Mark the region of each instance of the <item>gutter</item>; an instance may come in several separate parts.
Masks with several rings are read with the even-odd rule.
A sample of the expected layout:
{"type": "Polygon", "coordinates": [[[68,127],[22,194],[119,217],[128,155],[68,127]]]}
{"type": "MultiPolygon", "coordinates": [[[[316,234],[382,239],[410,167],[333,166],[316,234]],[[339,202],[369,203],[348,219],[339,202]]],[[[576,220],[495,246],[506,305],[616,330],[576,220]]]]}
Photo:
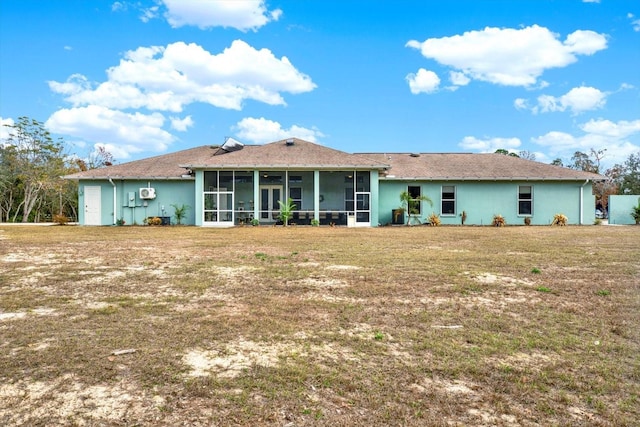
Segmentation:
{"type": "Polygon", "coordinates": [[[64,179],[77,181],[84,180],[109,180],[114,178],[124,180],[136,180],[145,181],[152,180],[154,181],[159,180],[163,181],[180,180],[185,180],[186,178],[179,176],[129,176],[118,176],[114,177],[109,175],[105,176],[101,176],[79,177],[71,177],[67,176],[61,177],[64,179]]]}
{"type": "Polygon", "coordinates": [[[249,164],[201,164],[178,165],[183,168],[195,169],[218,170],[222,169],[229,170],[248,170],[261,169],[268,170],[329,170],[333,171],[340,170],[348,171],[353,170],[378,169],[381,170],[388,169],[389,165],[384,164],[356,165],[307,164],[249,164]]]}
{"type": "Polygon", "coordinates": [[[509,182],[518,181],[525,182],[536,181],[553,182],[557,181],[564,182],[577,181],[581,178],[565,177],[519,177],[515,176],[511,177],[507,176],[497,177],[482,177],[484,176],[470,177],[442,176],[425,177],[423,176],[412,177],[406,176],[397,176],[391,173],[389,175],[380,177],[380,180],[393,181],[492,181],[490,182],[501,181],[509,182]]]}
{"type": "Polygon", "coordinates": [[[116,185],[111,178],[112,177],[108,177],[109,182],[112,184],[113,188],[113,221],[112,225],[116,225],[117,203],[117,192],[116,185]]]}

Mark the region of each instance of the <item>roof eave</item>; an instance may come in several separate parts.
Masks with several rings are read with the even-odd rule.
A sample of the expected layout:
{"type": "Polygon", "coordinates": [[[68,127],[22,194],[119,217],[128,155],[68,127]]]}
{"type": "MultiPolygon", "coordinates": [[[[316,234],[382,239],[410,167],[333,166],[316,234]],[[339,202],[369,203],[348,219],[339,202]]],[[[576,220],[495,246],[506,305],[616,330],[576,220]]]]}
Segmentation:
{"type": "Polygon", "coordinates": [[[388,169],[389,165],[378,164],[368,165],[363,165],[349,164],[345,165],[317,164],[275,164],[272,163],[268,164],[222,164],[218,165],[204,164],[182,164],[178,167],[186,168],[194,170],[199,169],[266,169],[305,169],[314,170],[318,169],[327,170],[335,170],[374,169],[381,170],[388,169]]]}
{"type": "Polygon", "coordinates": [[[108,179],[117,180],[152,180],[156,181],[165,180],[194,180],[194,177],[170,176],[132,176],[112,175],[107,176],[100,176],[82,177],[66,176],[60,177],[64,179],[80,181],[81,180],[110,180],[108,179]]]}
{"type": "Polygon", "coordinates": [[[380,176],[381,180],[393,180],[432,181],[582,181],[586,180],[593,181],[597,180],[593,178],[579,177],[498,177],[466,177],[446,176],[424,177],[383,176],[380,176]]]}

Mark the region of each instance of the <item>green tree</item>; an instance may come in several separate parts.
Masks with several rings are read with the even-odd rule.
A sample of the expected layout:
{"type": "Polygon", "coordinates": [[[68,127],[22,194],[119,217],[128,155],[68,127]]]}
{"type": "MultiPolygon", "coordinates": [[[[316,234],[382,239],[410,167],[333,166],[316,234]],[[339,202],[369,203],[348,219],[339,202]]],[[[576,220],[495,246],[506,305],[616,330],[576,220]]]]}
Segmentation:
{"type": "Polygon", "coordinates": [[[17,184],[17,177],[18,171],[15,151],[5,144],[0,144],[0,220],[6,222],[10,221],[14,208],[21,196],[17,184]]]}
{"type": "Polygon", "coordinates": [[[620,179],[620,185],[619,190],[620,194],[633,194],[640,195],[640,150],[636,153],[629,156],[623,165],[615,165],[621,168],[620,179]]]}
{"type": "Polygon", "coordinates": [[[521,157],[516,153],[510,152],[506,149],[500,148],[495,151],[496,154],[501,154],[510,156],[515,157],[521,157]]]}
{"type": "Polygon", "coordinates": [[[575,152],[571,159],[572,163],[568,166],[573,169],[582,171],[595,173],[600,174],[600,164],[605,155],[606,149],[596,150],[592,148],[588,154],[578,151],[575,152]]]}
{"type": "Polygon", "coordinates": [[[3,171],[1,181],[3,197],[10,197],[2,206],[4,216],[8,221],[11,214],[15,222],[20,216],[22,222],[29,222],[35,207],[44,207],[47,193],[59,194],[61,201],[64,185],[60,176],[68,172],[63,151],[63,144],[61,139],[54,141],[47,130],[41,122],[27,117],[20,117],[15,124],[9,126],[9,135],[2,146],[0,154],[0,165],[3,171]]]}

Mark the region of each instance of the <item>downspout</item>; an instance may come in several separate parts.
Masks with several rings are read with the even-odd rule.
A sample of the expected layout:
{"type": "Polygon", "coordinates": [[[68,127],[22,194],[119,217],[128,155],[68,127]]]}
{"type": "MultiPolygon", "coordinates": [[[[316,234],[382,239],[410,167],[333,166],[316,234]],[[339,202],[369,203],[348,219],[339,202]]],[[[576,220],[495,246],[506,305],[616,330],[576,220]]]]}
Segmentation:
{"type": "Polygon", "coordinates": [[[116,185],[111,178],[112,177],[108,177],[109,182],[110,182],[113,187],[113,221],[112,225],[116,225],[116,219],[117,211],[116,213],[117,207],[117,194],[116,185]]]}
{"type": "Polygon", "coordinates": [[[584,212],[583,199],[584,199],[583,192],[585,185],[591,180],[587,179],[586,179],[584,183],[581,185],[580,190],[580,195],[579,199],[580,201],[579,212],[580,220],[579,224],[583,226],[584,221],[583,216],[584,216],[584,212]]]}

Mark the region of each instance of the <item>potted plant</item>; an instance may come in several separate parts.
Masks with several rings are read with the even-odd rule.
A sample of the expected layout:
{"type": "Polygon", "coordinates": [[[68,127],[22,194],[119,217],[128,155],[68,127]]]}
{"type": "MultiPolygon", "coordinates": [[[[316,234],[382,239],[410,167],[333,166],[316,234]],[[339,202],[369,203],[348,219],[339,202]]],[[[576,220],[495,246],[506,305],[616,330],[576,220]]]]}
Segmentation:
{"type": "Polygon", "coordinates": [[[417,197],[413,197],[408,191],[402,191],[400,194],[401,207],[400,208],[402,211],[407,213],[407,218],[406,225],[411,225],[414,221],[414,217],[419,214],[419,205],[421,201],[426,201],[433,207],[433,202],[429,197],[425,195],[421,195],[417,197]]]}

